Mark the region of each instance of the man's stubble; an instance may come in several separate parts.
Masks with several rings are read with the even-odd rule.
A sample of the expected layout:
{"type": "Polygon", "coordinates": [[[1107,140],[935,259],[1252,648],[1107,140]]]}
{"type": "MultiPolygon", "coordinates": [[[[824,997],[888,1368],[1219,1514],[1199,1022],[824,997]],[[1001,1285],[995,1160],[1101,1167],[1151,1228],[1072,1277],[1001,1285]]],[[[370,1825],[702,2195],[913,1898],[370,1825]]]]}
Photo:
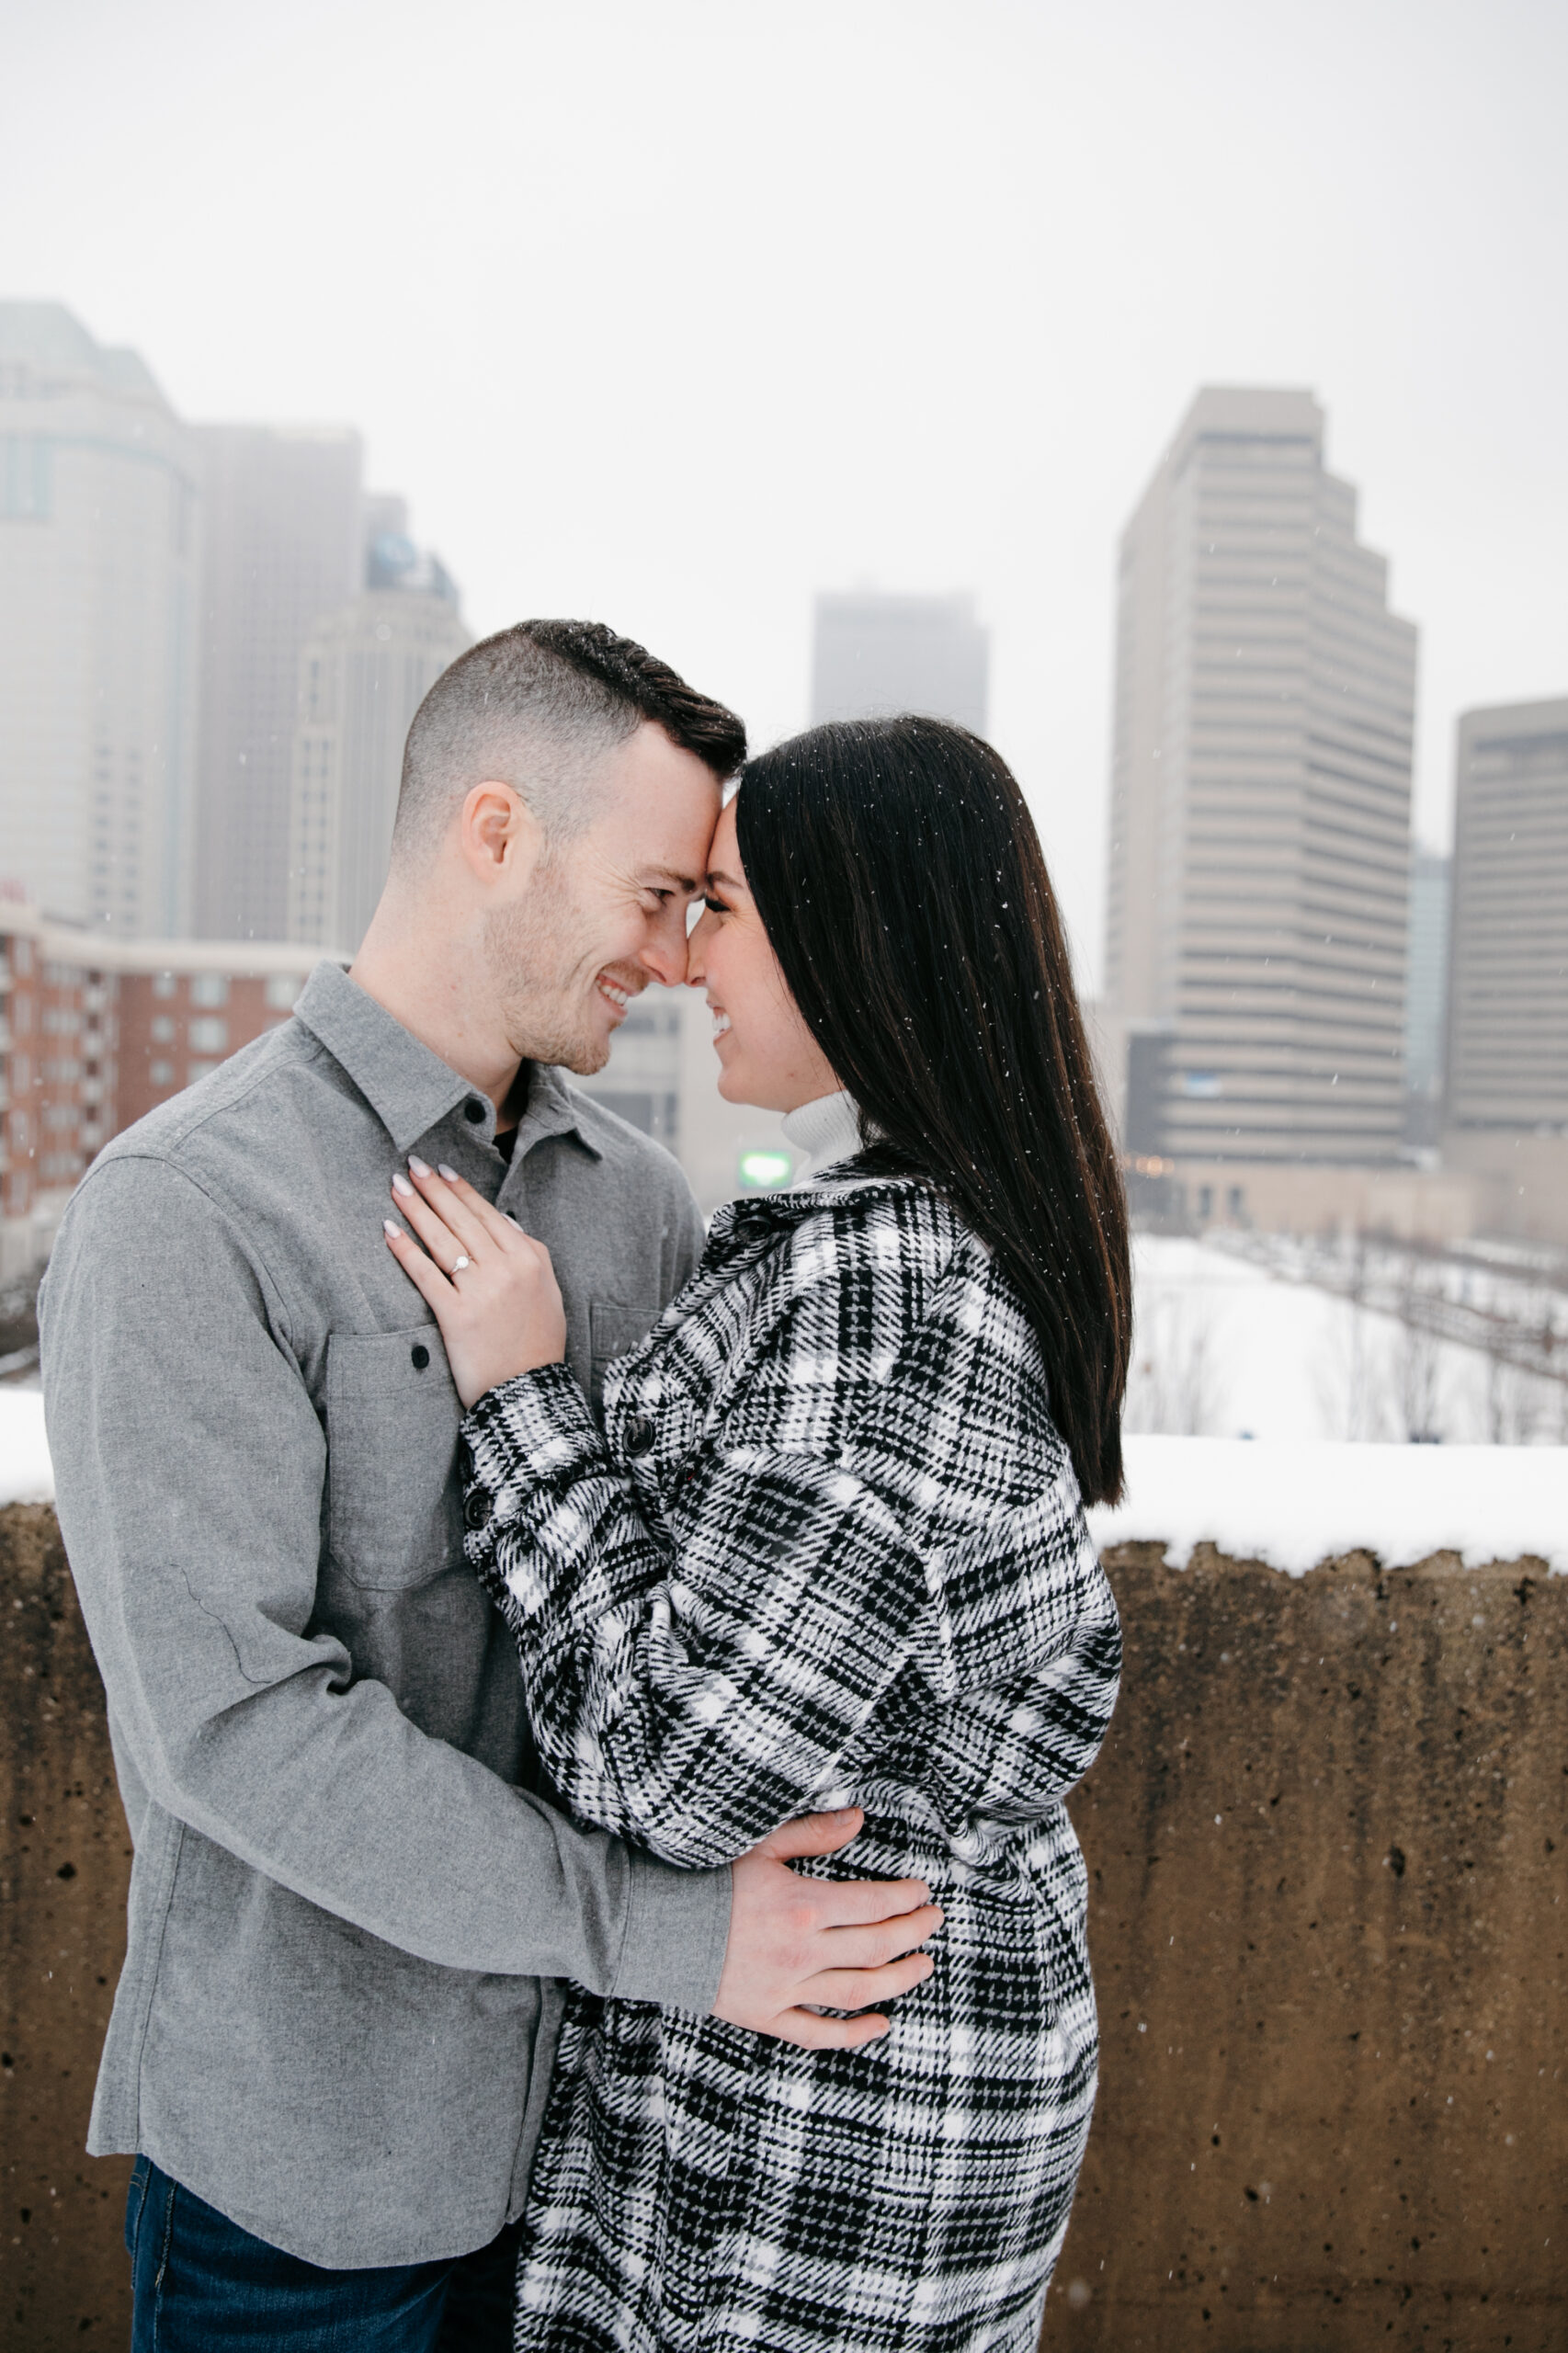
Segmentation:
{"type": "Polygon", "coordinates": [[[557,1064],[581,1075],[592,1074],[607,1063],[609,1050],[584,998],[597,976],[583,964],[582,946],[590,927],[571,889],[562,861],[549,852],[536,872],[527,904],[492,910],[485,918],[485,949],[509,1042],[521,1060],[557,1064]]]}

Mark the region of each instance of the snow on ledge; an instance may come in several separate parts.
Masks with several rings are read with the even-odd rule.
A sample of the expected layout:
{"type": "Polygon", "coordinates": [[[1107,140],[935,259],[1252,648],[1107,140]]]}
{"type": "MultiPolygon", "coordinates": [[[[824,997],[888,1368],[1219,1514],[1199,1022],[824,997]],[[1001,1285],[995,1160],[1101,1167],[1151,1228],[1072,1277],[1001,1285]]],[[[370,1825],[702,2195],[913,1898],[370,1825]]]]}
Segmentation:
{"type": "Polygon", "coordinates": [[[1298,1577],[1325,1559],[1355,1551],[1371,1552],[1388,1567],[1406,1566],[1444,1550],[1458,1552],[1469,1566],[1528,1555],[1544,1558],[1555,1573],[1568,1574],[1568,1447],[1440,1447],[1278,1439],[1252,1441],[1145,1436],[1125,1439],[1128,1497],[1119,1506],[1096,1508],[1088,1515],[1096,1543],[1163,1542],[1169,1565],[1185,1568],[1196,1545],[1206,1540],[1232,1557],[1261,1561],[1298,1577]]]}
{"type": "Polygon", "coordinates": [[[0,1389],[0,1503],[50,1501],[54,1494],[52,1469],[45,1435],[42,1394],[36,1391],[0,1389]]]}
{"type": "MultiPolygon", "coordinates": [[[[1374,1552],[1392,1568],[1452,1550],[1470,1565],[1534,1554],[1568,1574],[1568,1448],[1431,1447],[1278,1440],[1249,1441],[1142,1436],[1125,1439],[1129,1497],[1121,1506],[1090,1512],[1090,1526],[1099,1546],[1133,1540],[1160,1542],[1172,1566],[1186,1566],[1196,1545],[1206,1540],[1233,1557],[1261,1561],[1296,1576],[1327,1558],[1358,1550],[1374,1552]]],[[[53,1483],[39,1392],[0,1390],[0,1503],[51,1500],[53,1483]]]]}

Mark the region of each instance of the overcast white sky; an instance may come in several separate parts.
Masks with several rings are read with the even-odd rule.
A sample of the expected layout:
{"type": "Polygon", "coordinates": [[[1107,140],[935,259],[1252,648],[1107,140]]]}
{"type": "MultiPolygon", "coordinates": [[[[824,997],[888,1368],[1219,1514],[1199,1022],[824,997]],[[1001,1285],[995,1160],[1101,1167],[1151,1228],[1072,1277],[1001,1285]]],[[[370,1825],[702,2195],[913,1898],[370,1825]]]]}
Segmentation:
{"type": "Polygon", "coordinates": [[[0,294],[62,299],[100,339],[134,345],[188,416],[356,423],[367,436],[372,482],[410,496],[415,529],[454,570],[477,631],[534,612],[588,613],[640,637],[744,711],[759,744],[805,723],[811,594],[816,587],[973,588],[994,633],[993,733],[1028,786],[1088,977],[1098,970],[1115,538],[1200,381],[1309,384],[1328,407],[1330,463],[1360,486],[1363,535],[1392,557],[1394,606],[1421,624],[1419,829],[1445,837],[1454,714],[1471,703],[1568,692],[1568,15],[1562,0],[0,0],[0,294]]]}

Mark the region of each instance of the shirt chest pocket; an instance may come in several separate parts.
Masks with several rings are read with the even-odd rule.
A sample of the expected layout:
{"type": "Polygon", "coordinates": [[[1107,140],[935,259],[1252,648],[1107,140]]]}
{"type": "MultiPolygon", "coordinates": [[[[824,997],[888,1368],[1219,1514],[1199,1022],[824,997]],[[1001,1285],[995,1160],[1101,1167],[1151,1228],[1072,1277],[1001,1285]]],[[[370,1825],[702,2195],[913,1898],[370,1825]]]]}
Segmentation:
{"type": "Polygon", "coordinates": [[[595,1299],[590,1305],[591,1362],[589,1393],[596,1413],[602,1409],[606,1375],[616,1358],[638,1345],[652,1328],[660,1312],[657,1302],[634,1304],[595,1299]]]}
{"type": "Polygon", "coordinates": [[[461,1559],[460,1487],[455,1474],[461,1412],[435,1327],[427,1324],[392,1333],[331,1335],[326,1359],[327,1541],[332,1559],[353,1585],[370,1589],[396,1589],[424,1583],[461,1559]]]}

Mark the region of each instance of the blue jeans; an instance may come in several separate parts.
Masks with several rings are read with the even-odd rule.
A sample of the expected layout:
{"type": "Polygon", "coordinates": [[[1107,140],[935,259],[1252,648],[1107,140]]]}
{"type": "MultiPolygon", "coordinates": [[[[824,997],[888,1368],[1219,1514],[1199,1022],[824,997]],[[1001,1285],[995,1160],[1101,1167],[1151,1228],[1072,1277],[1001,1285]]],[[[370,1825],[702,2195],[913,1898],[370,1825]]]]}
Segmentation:
{"type": "Polygon", "coordinates": [[[125,2235],[134,2277],[131,2353],[239,2353],[240,2348],[274,2348],[276,2353],[507,2353],[512,2342],[517,2231],[511,2225],[486,2247],[457,2259],[356,2270],[324,2269],[285,2254],[249,2234],[139,2155],[128,2200],[125,2235]]]}

